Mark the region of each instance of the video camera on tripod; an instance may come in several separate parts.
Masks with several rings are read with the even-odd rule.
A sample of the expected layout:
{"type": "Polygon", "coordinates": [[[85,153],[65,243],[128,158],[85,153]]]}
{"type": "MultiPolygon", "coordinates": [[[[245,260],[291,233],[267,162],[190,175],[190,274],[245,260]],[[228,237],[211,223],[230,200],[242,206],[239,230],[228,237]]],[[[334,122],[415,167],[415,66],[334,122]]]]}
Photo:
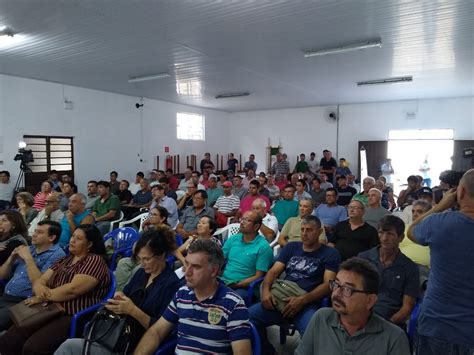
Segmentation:
{"type": "Polygon", "coordinates": [[[29,163],[34,161],[32,150],[30,150],[23,148],[19,148],[18,153],[14,156],[14,161],[21,161],[20,168],[26,172],[30,172],[32,170],[28,167],[28,163],[29,163]]]}
{"type": "Polygon", "coordinates": [[[15,191],[19,192],[24,188],[23,181],[25,173],[31,172],[31,168],[27,164],[34,161],[34,157],[31,149],[26,149],[27,144],[24,142],[19,142],[19,146],[18,153],[14,156],[14,161],[20,161],[20,172],[17,181],[15,185],[15,191]]]}

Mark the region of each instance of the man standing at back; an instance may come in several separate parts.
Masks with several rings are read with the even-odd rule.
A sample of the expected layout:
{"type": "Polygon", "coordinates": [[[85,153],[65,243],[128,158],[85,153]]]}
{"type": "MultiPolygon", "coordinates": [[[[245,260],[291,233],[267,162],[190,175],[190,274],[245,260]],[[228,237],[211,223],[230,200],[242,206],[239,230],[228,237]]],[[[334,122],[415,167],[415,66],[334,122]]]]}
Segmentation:
{"type": "Polygon", "coordinates": [[[457,188],[447,191],[441,201],[430,210],[415,220],[408,230],[408,237],[413,241],[430,247],[431,259],[431,269],[427,291],[424,298],[418,323],[418,341],[416,347],[418,354],[438,355],[453,354],[474,354],[474,308],[472,304],[474,292],[474,264],[471,259],[474,252],[474,169],[470,169],[463,176],[457,188]],[[459,210],[444,212],[455,206],[457,202],[459,210]]]}
{"type": "Polygon", "coordinates": [[[334,184],[334,174],[338,165],[336,161],[332,156],[332,152],[328,150],[324,150],[323,153],[323,158],[321,158],[320,163],[320,173],[325,173],[327,176],[330,183],[334,184]]]}
{"type": "Polygon", "coordinates": [[[10,207],[10,204],[12,200],[14,191],[14,187],[10,182],[10,173],[7,171],[1,171],[0,174],[0,211],[1,211],[10,207]]]}

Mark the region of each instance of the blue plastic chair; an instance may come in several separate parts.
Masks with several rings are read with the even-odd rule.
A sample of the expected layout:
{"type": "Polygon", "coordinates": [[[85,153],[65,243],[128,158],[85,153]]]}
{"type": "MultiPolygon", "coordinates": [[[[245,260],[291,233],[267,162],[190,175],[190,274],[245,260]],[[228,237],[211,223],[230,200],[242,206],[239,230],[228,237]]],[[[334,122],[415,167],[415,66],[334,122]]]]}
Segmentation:
{"type": "MultiPolygon", "coordinates": [[[[173,267],[175,261],[177,260],[175,256],[173,255],[168,255],[166,259],[167,262],[170,267],[173,267]]],[[[176,240],[176,245],[178,249],[183,243],[183,239],[181,235],[180,234],[176,234],[175,238],[176,240]]]]}
{"type": "MultiPolygon", "coordinates": [[[[177,343],[177,335],[175,330],[173,333],[169,335],[163,343],[157,350],[154,355],[175,355],[175,350],[177,343]]],[[[249,323],[251,327],[251,332],[252,336],[251,340],[252,352],[253,355],[261,355],[261,342],[256,327],[251,323],[249,323]]]]}
{"type": "Polygon", "coordinates": [[[111,278],[111,286],[109,291],[104,298],[101,303],[96,304],[74,314],[72,318],[69,335],[69,338],[74,338],[80,335],[77,333],[78,323],[81,318],[85,316],[93,313],[97,311],[101,307],[104,302],[113,297],[115,292],[116,286],[116,281],[114,275],[111,270],[109,274],[111,278]]]}
{"type": "Polygon", "coordinates": [[[172,333],[168,335],[168,336],[156,351],[154,355],[174,355],[175,353],[175,349],[177,345],[177,335],[176,328],[172,333]]]}
{"type": "Polygon", "coordinates": [[[264,278],[265,277],[260,277],[249,284],[247,293],[247,297],[245,301],[247,307],[249,307],[253,304],[253,300],[255,293],[256,288],[259,287],[260,283],[263,282],[264,278]]]}
{"type": "Polygon", "coordinates": [[[130,227],[124,227],[116,229],[104,236],[104,243],[111,239],[114,241],[112,245],[114,251],[111,258],[110,269],[115,270],[117,263],[117,258],[119,255],[123,255],[127,256],[131,254],[134,243],[138,240],[139,236],[138,232],[134,229],[130,227]]]}
{"type": "Polygon", "coordinates": [[[410,347],[412,347],[414,343],[415,337],[416,335],[418,318],[420,313],[421,305],[422,302],[421,299],[418,299],[411,313],[410,318],[408,324],[407,333],[409,341],[410,347]]]}

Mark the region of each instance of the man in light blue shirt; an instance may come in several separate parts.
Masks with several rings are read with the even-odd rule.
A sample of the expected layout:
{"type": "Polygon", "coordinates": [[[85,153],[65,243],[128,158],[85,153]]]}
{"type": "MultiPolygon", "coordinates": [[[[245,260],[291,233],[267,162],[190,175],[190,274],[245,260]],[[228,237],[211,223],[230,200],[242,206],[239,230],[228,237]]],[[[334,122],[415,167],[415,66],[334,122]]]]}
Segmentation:
{"type": "Polygon", "coordinates": [[[0,298],[0,331],[6,330],[12,325],[8,308],[25,299],[32,296],[32,284],[57,260],[65,256],[64,252],[58,244],[59,238],[61,234],[61,227],[59,223],[53,221],[43,220],[38,225],[32,236],[32,246],[21,246],[15,249],[7,260],[0,268],[0,279],[10,279],[5,287],[4,293],[0,298]]]}
{"type": "Polygon", "coordinates": [[[321,204],[314,210],[313,214],[320,219],[324,226],[326,233],[330,236],[333,231],[336,224],[347,219],[347,210],[345,207],[337,205],[337,190],[334,188],[328,188],[326,191],[326,204],[321,204]]]}

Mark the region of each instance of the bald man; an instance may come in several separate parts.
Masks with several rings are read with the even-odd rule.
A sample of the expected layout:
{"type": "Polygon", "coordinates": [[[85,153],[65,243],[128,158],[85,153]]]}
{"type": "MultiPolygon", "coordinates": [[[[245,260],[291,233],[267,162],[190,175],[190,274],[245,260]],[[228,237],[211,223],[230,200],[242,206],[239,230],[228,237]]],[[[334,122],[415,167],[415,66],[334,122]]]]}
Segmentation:
{"type": "Polygon", "coordinates": [[[474,264],[472,260],[474,253],[474,169],[470,169],[463,176],[458,187],[447,191],[441,201],[430,210],[416,219],[408,229],[408,237],[414,242],[430,247],[431,257],[431,270],[428,283],[428,288],[424,298],[418,323],[419,338],[416,346],[418,354],[446,354],[446,349],[451,349],[451,353],[472,353],[474,348],[474,308],[472,304],[474,292],[474,264]],[[460,207],[456,210],[452,210],[456,205],[460,207]]]}

